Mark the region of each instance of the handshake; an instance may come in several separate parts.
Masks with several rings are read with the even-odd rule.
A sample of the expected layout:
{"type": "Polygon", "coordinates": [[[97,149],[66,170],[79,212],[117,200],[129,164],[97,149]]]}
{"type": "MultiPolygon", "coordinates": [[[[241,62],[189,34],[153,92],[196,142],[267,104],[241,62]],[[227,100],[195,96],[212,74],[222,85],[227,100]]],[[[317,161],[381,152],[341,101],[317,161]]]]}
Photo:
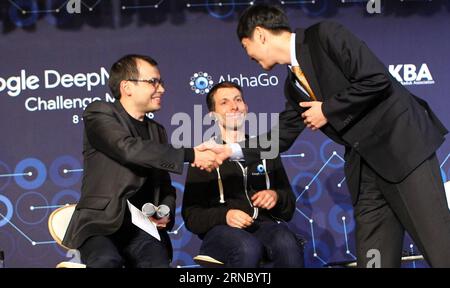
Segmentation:
{"type": "Polygon", "coordinates": [[[224,160],[228,159],[232,154],[232,148],[228,145],[224,145],[218,144],[213,141],[209,141],[203,143],[196,147],[194,147],[195,159],[191,166],[210,172],[214,169],[218,168],[222,164],[224,160]]]}

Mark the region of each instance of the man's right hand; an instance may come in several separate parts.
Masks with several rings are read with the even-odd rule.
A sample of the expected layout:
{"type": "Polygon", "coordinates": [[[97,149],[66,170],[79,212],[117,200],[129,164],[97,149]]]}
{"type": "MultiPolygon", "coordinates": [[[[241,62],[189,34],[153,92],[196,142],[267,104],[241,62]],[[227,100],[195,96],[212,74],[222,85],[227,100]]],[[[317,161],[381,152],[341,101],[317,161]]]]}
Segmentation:
{"type": "Polygon", "coordinates": [[[157,229],[161,229],[166,228],[167,225],[170,221],[170,217],[167,216],[159,219],[155,218],[151,216],[147,218],[156,224],[157,228],[157,229]]]}
{"type": "Polygon", "coordinates": [[[194,149],[195,157],[194,161],[191,165],[200,168],[198,169],[205,170],[209,172],[210,172],[214,169],[218,168],[222,163],[222,160],[217,158],[216,154],[212,151],[208,150],[202,150],[195,147],[194,149]]]}
{"type": "Polygon", "coordinates": [[[246,213],[240,210],[235,209],[231,209],[227,212],[226,217],[226,221],[229,226],[236,228],[244,229],[244,228],[248,227],[253,224],[253,219],[246,213]]]}
{"type": "Polygon", "coordinates": [[[223,161],[227,159],[231,156],[232,152],[230,145],[222,145],[218,144],[213,141],[208,141],[194,147],[195,157],[195,161],[191,164],[193,167],[197,167],[202,170],[206,170],[210,172],[214,169],[218,168],[223,162],[223,161]],[[202,153],[207,152],[209,153],[202,153]]]}

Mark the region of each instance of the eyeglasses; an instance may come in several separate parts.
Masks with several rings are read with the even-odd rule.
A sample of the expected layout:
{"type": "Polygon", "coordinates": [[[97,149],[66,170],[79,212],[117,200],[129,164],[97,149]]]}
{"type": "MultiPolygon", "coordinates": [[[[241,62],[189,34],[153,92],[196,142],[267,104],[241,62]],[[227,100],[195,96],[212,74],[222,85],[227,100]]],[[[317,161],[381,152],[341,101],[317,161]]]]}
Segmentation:
{"type": "Polygon", "coordinates": [[[151,84],[153,87],[158,88],[160,86],[164,86],[165,84],[163,80],[161,79],[155,78],[151,78],[147,80],[141,79],[129,79],[126,81],[141,82],[145,82],[151,84]]]}

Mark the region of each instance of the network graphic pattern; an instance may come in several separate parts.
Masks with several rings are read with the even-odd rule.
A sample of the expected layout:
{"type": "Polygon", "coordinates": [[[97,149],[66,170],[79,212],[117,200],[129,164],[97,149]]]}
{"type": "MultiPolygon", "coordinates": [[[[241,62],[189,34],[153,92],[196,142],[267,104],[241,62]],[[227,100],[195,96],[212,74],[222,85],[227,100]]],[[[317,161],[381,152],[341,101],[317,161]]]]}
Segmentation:
{"type": "MultiPolygon", "coordinates": [[[[9,249],[9,252],[22,249],[24,247],[16,247],[16,242],[13,235],[7,230],[8,226],[30,245],[36,249],[43,246],[54,246],[56,251],[62,257],[67,257],[64,251],[56,245],[47,232],[46,223],[48,216],[52,210],[71,203],[76,203],[79,198],[79,192],[70,189],[79,184],[83,170],[78,160],[71,156],[65,155],[55,159],[47,170],[44,163],[35,158],[24,159],[18,163],[12,172],[7,164],[0,162],[0,238],[4,249],[9,249]],[[48,195],[51,197],[50,204],[45,194],[37,192],[45,182],[51,182],[62,190],[53,195],[48,195]],[[24,192],[14,200],[13,195],[7,195],[13,180],[24,192]]],[[[322,165],[313,173],[305,172],[312,163],[302,163],[300,168],[298,164],[311,157],[315,153],[306,152],[282,155],[285,166],[293,164],[302,171],[290,180],[296,196],[297,206],[296,211],[300,218],[295,218],[296,226],[305,227],[308,233],[307,240],[310,245],[306,247],[305,256],[319,262],[311,265],[322,266],[332,261],[330,249],[315,231],[322,229],[330,230],[342,236],[344,242],[342,254],[347,256],[348,260],[356,259],[352,251],[350,235],[354,228],[351,205],[335,205],[328,210],[328,223],[323,222],[323,212],[311,212],[305,211],[304,207],[309,206],[319,211],[318,202],[322,195],[322,183],[324,178],[332,179],[334,187],[337,193],[344,188],[343,183],[345,178],[328,177],[326,170],[336,171],[341,169],[345,160],[333,149],[331,140],[326,140],[322,145],[319,152],[322,165]]],[[[185,249],[194,236],[186,229],[181,217],[181,206],[177,206],[176,228],[170,233],[175,251],[174,256],[174,263],[181,268],[196,267],[192,260],[195,255],[195,251],[187,252],[185,249]]],[[[449,166],[450,152],[442,162],[440,167],[445,182],[449,178],[444,168],[449,166]]],[[[173,184],[178,191],[180,199],[185,187],[175,180],[173,184]]],[[[307,150],[312,146],[309,142],[300,141],[295,144],[307,150]]],[[[414,253],[414,246],[411,242],[409,249],[414,253]]],[[[334,240],[339,243],[339,238],[334,240]]]]}
{"type": "MultiPolygon", "coordinates": [[[[213,17],[221,19],[234,15],[236,7],[249,6],[257,4],[262,0],[245,1],[233,0],[197,0],[199,1],[186,0],[183,6],[189,9],[206,9],[209,14],[213,17]]],[[[368,0],[334,0],[336,3],[329,4],[333,1],[315,0],[293,0],[289,1],[273,0],[273,4],[277,4],[281,6],[300,6],[304,12],[309,15],[316,16],[321,15],[326,12],[331,5],[353,5],[358,4],[363,5],[367,4],[368,0]]],[[[47,1],[44,8],[37,1],[17,0],[8,0],[12,8],[16,10],[23,15],[32,14],[62,13],[65,9],[70,0],[51,1],[47,1]]],[[[171,4],[169,0],[148,0],[146,4],[136,5],[134,1],[122,0],[118,8],[123,11],[147,9],[159,9],[171,4]]],[[[78,0],[84,11],[92,12],[100,8],[102,3],[109,3],[109,1],[99,0],[78,0]]],[[[417,2],[417,0],[408,1],[404,0],[399,0],[400,3],[417,2]]],[[[431,2],[428,0],[418,0],[422,2],[431,2]]]]}

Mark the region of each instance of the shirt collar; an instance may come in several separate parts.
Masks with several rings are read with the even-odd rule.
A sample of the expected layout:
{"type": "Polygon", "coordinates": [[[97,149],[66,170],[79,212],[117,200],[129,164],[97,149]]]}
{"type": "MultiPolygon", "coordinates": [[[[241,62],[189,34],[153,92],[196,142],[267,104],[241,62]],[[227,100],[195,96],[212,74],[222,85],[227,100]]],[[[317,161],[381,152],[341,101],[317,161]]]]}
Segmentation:
{"type": "Polygon", "coordinates": [[[291,61],[291,65],[289,65],[289,67],[296,66],[300,66],[297,60],[296,49],[296,35],[295,33],[291,33],[290,48],[291,61]]]}

